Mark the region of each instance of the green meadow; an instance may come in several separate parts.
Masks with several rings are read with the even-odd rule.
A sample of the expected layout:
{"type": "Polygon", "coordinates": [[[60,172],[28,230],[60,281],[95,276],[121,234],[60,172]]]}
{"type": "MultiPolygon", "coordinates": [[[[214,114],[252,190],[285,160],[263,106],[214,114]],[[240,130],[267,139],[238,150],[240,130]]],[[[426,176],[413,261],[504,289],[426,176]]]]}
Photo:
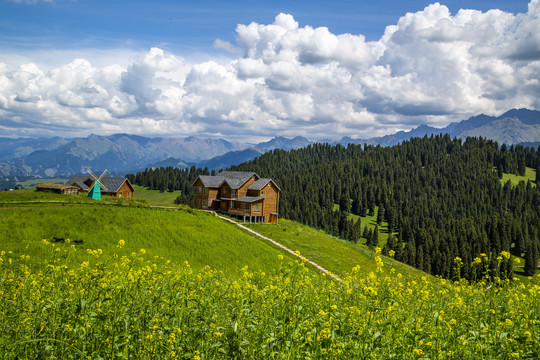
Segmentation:
{"type": "MultiPolygon", "coordinates": [[[[348,218],[353,220],[355,222],[359,219],[361,219],[362,229],[362,234],[365,227],[373,230],[377,224],[377,215],[379,210],[379,206],[374,206],[374,215],[370,216],[368,215],[364,217],[359,216],[355,214],[349,213],[348,218]]],[[[388,223],[383,220],[379,226],[379,240],[378,247],[384,247],[390,234],[388,230],[388,223]]],[[[333,211],[339,211],[339,204],[334,204],[333,211]]],[[[359,241],[360,243],[364,244],[366,243],[366,239],[362,237],[359,241]]],[[[394,232],[394,236],[398,235],[394,232]]]]}
{"type": "Polygon", "coordinates": [[[150,202],[108,198],[96,201],[80,196],[65,196],[21,190],[0,194],[0,325],[0,354],[8,359],[253,359],[538,359],[540,346],[540,288],[535,281],[530,282],[481,279],[474,283],[435,278],[381,256],[360,244],[353,244],[292,221],[281,219],[279,225],[251,224],[251,228],[295,250],[340,276],[344,281],[337,281],[316,271],[301,260],[209,213],[178,206],[152,207],[150,202]],[[52,242],[54,236],[66,237],[66,243],[52,242]],[[76,238],[84,239],[84,244],[74,244],[76,238]]]}
{"type": "Polygon", "coordinates": [[[536,176],[536,170],[532,168],[527,167],[526,169],[525,176],[521,176],[513,174],[503,173],[503,178],[499,180],[503,186],[509,179],[514,187],[518,185],[520,181],[522,181],[526,183],[531,180],[533,186],[536,186],[535,182],[536,176]]]}
{"type": "MultiPolygon", "coordinates": [[[[278,225],[258,224],[253,224],[247,225],[252,229],[278,242],[295,251],[299,251],[303,255],[339,276],[345,276],[349,274],[353,268],[358,266],[356,271],[360,273],[367,274],[375,269],[376,264],[374,259],[377,255],[374,251],[369,249],[364,245],[359,242],[358,244],[329,235],[323,230],[316,229],[285,219],[280,219],[278,225]]],[[[417,275],[427,275],[422,272],[388,257],[381,257],[386,266],[384,271],[392,269],[399,271],[404,274],[417,275]]]]}
{"type": "Polygon", "coordinates": [[[175,199],[180,195],[181,195],[181,191],[178,190],[173,192],[156,190],[150,190],[144,187],[137,185],[133,185],[135,191],[134,196],[135,199],[144,199],[151,203],[166,204],[173,204],[175,199]]]}
{"type": "Polygon", "coordinates": [[[114,253],[124,255],[144,249],[149,255],[181,263],[187,260],[195,268],[201,268],[208,265],[215,269],[233,272],[247,265],[254,269],[268,269],[274,266],[279,251],[247,234],[234,225],[225,222],[210,214],[181,207],[174,209],[158,209],[132,201],[106,198],[102,201],[95,201],[82,196],[66,196],[22,190],[11,192],[0,193],[0,237],[2,241],[1,250],[10,251],[15,258],[24,254],[39,263],[43,249],[42,239],[52,241],[53,237],[63,237],[70,240],[70,243],[56,243],[58,249],[67,249],[75,246],[78,251],[69,254],[65,261],[74,264],[86,260],[88,256],[86,249],[95,250],[101,249],[103,253],[102,259],[112,260],[114,253]],[[74,245],[73,239],[81,239],[85,242],[80,245],[74,245]],[[116,246],[121,239],[126,243],[121,250],[116,246]],[[37,196],[31,200],[31,195],[37,196]]]}

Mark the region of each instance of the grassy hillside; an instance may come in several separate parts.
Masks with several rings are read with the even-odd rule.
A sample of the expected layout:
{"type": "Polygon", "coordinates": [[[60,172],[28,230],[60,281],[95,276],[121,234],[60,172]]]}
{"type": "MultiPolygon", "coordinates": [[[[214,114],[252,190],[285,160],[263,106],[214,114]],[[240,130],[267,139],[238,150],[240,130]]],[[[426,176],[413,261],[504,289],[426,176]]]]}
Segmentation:
{"type": "Polygon", "coordinates": [[[153,203],[166,204],[173,204],[175,199],[182,193],[178,190],[173,192],[156,190],[149,190],[145,187],[137,185],[133,185],[135,191],[134,196],[137,199],[145,199],[149,202],[153,203]]]}
{"type": "MultiPolygon", "coordinates": [[[[101,202],[90,199],[83,195],[69,196],[38,192],[31,188],[17,191],[0,193],[0,238],[4,239],[1,250],[12,251],[14,258],[23,254],[30,255],[31,262],[40,260],[40,255],[43,250],[42,239],[52,240],[55,235],[72,240],[81,238],[85,243],[76,247],[81,250],[70,254],[67,261],[77,264],[88,259],[86,249],[102,249],[102,259],[112,261],[115,253],[121,256],[144,249],[150,255],[177,262],[189,261],[196,269],[207,265],[220,270],[237,270],[248,264],[250,269],[270,270],[275,264],[276,255],[280,252],[264,241],[247,234],[236,227],[206,213],[184,208],[173,210],[149,208],[153,203],[171,205],[163,201],[168,193],[147,190],[143,191],[152,202],[111,198],[106,196],[101,202]],[[120,250],[117,246],[119,240],[125,240],[125,246],[120,250]]],[[[291,221],[281,220],[279,226],[252,225],[254,229],[301,253],[331,271],[342,276],[349,273],[353,267],[360,265],[361,272],[370,272],[375,268],[374,253],[361,244],[355,245],[331,236],[321,231],[291,221]]],[[[403,272],[422,273],[385,257],[387,263],[403,272]]],[[[56,244],[61,250],[71,248],[71,244],[56,244]]]]}
{"type": "MultiPolygon", "coordinates": [[[[208,265],[215,269],[227,271],[235,271],[247,265],[254,269],[267,270],[275,266],[279,251],[243,232],[235,226],[224,222],[212,215],[188,209],[171,210],[132,206],[135,202],[119,201],[113,202],[116,206],[94,201],[85,197],[63,196],[24,190],[0,194],[0,226],[1,250],[12,252],[11,256],[16,258],[23,254],[29,255],[31,262],[40,260],[44,245],[42,239],[52,240],[55,235],[71,240],[82,238],[85,244],[76,246],[78,250],[67,257],[68,263],[76,264],[88,259],[87,249],[95,250],[102,249],[102,260],[112,260],[115,253],[121,256],[144,249],[150,257],[154,256],[181,263],[187,259],[196,269],[208,265]],[[49,201],[45,203],[23,203],[36,194],[35,201],[49,201]],[[125,240],[125,246],[121,249],[117,248],[119,240],[125,240]],[[60,204],[51,201],[67,201],[60,204]],[[8,202],[19,199],[18,203],[8,202]]],[[[57,244],[61,254],[71,248],[72,244],[57,244]]]]}
{"type": "Polygon", "coordinates": [[[536,170],[528,167],[527,166],[525,176],[519,176],[519,175],[503,173],[503,178],[499,180],[503,186],[509,179],[511,181],[512,186],[517,186],[520,181],[524,181],[526,183],[530,180],[533,184],[533,186],[537,186],[534,182],[536,178],[536,170]]]}
{"type": "Polygon", "coordinates": [[[396,273],[383,273],[384,264],[376,256],[377,268],[367,276],[355,271],[340,284],[306,269],[303,262],[283,259],[268,273],[243,268],[239,277],[228,277],[207,267],[195,271],[187,264],[165,263],[142,251],[119,258],[110,263],[102,263],[100,253],[93,253],[93,261],[83,262],[78,266],[59,261],[56,248],[47,244],[42,253],[43,267],[28,267],[26,255],[13,260],[4,251],[0,251],[0,311],[4,320],[0,324],[0,346],[4,358],[16,358],[205,359],[525,359],[537,359],[540,355],[540,316],[537,310],[540,306],[540,286],[532,285],[527,288],[519,282],[513,284],[503,281],[489,286],[482,282],[472,285],[424,276],[415,279],[396,273]]]}
{"type": "Polygon", "coordinates": [[[0,194],[0,317],[0,347],[4,358],[76,358],[229,359],[234,358],[273,359],[479,359],[539,358],[540,344],[540,287],[534,283],[498,281],[489,285],[482,281],[472,285],[465,281],[455,282],[422,275],[387,258],[382,258],[360,245],[354,245],[291,221],[281,220],[278,226],[255,224],[249,226],[306,255],[344,278],[341,283],[309,270],[301,260],[295,259],[211,214],[184,208],[173,209],[151,208],[135,201],[113,199],[97,202],[83,197],[46,194],[23,190],[0,194]],[[84,239],[84,245],[43,241],[53,236],[84,239]]]}
{"type": "MultiPolygon", "coordinates": [[[[296,222],[280,218],[279,225],[255,224],[248,225],[254,230],[288,247],[293,250],[298,250],[303,255],[336,274],[343,276],[350,274],[352,269],[358,265],[357,272],[362,273],[368,273],[375,270],[376,266],[375,259],[376,255],[374,251],[368,249],[365,245],[352,243],[329,235],[324,230],[318,230],[296,222]]],[[[388,257],[381,257],[387,266],[385,270],[393,268],[401,273],[414,275],[416,276],[425,275],[425,273],[394,260],[388,257]]]]}

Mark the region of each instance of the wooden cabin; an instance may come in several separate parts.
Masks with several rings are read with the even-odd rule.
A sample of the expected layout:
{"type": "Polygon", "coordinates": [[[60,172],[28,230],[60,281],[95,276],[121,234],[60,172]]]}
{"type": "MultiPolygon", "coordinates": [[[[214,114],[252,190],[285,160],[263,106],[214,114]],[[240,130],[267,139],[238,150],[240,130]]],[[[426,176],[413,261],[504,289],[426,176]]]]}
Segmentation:
{"type": "Polygon", "coordinates": [[[61,184],[43,183],[44,184],[39,184],[35,185],[36,191],[47,192],[52,192],[67,195],[65,194],[74,195],[78,195],[80,189],[78,186],[74,186],[61,184]]]}
{"type": "MultiPolygon", "coordinates": [[[[134,197],[134,189],[128,179],[124,177],[102,177],[104,178],[99,182],[107,188],[107,191],[101,186],[101,194],[121,198],[125,198],[129,199],[134,197]]],[[[83,191],[87,192],[92,184],[94,180],[91,176],[87,175],[74,175],[68,180],[67,185],[72,185],[77,186],[83,191]]]]}
{"type": "Polygon", "coordinates": [[[279,198],[280,189],[272,179],[264,178],[260,178],[256,173],[252,172],[223,171],[214,176],[209,176],[201,175],[192,184],[196,189],[196,207],[200,209],[216,211],[242,218],[245,221],[277,224],[278,220],[279,198]]]}

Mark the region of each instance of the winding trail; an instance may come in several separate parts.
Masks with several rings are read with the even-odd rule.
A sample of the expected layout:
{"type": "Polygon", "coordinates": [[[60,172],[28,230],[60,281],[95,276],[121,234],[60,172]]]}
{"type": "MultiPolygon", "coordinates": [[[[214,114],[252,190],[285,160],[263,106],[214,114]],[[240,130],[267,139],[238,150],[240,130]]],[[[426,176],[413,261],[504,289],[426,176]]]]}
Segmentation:
{"type": "Polygon", "coordinates": [[[313,261],[307,258],[288,248],[274,240],[263,235],[243,225],[233,220],[214,213],[218,217],[229,222],[234,224],[247,231],[265,240],[286,251],[292,255],[297,257],[301,259],[305,259],[305,261],[319,270],[324,273],[330,276],[334,279],[340,282],[343,282],[343,280],[337,276],[313,261]]]}

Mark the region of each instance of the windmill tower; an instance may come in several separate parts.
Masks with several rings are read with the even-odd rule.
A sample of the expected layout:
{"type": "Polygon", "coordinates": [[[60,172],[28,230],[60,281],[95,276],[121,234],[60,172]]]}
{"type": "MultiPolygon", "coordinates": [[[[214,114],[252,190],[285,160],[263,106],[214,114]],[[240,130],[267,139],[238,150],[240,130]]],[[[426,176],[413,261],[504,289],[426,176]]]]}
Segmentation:
{"type": "Polygon", "coordinates": [[[89,169],[87,171],[94,179],[94,181],[90,187],[88,191],[88,197],[89,197],[96,200],[101,200],[101,188],[102,188],[107,191],[109,191],[101,182],[101,181],[107,172],[109,170],[105,170],[99,178],[89,169]]]}

